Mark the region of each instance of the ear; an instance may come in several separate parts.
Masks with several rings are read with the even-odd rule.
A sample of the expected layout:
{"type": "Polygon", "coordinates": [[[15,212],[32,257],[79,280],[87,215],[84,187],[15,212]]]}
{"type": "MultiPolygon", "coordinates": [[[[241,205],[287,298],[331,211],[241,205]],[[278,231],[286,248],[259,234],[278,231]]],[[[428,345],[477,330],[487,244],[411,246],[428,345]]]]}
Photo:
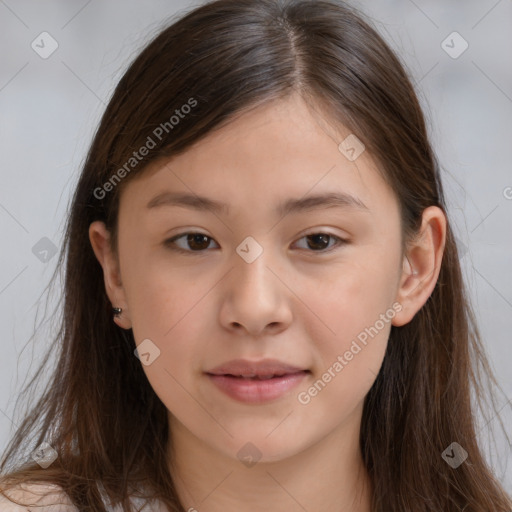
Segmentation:
{"type": "Polygon", "coordinates": [[[115,323],[121,327],[127,329],[131,329],[131,322],[124,289],[122,283],[120,273],[119,261],[117,256],[112,249],[110,232],[106,228],[104,222],[96,221],[89,226],[89,238],[94,252],[103,269],[106,292],[113,307],[118,307],[122,308],[121,314],[114,317],[115,323]]]}
{"type": "Polygon", "coordinates": [[[409,245],[403,260],[403,267],[396,299],[402,306],[402,310],[396,314],[392,321],[392,325],[399,326],[407,324],[427,301],[434,289],[439,275],[446,239],[446,217],[442,209],[436,206],[430,206],[423,211],[421,228],[415,240],[409,245]]]}

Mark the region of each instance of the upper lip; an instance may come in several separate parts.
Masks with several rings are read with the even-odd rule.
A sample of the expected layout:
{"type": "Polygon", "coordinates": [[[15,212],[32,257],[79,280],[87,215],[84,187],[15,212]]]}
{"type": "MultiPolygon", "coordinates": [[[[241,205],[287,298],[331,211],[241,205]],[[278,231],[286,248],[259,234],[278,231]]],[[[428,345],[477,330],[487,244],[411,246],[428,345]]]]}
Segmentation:
{"type": "Polygon", "coordinates": [[[306,369],[290,365],[275,359],[265,359],[258,361],[251,361],[243,359],[235,359],[220,365],[206,372],[215,375],[228,375],[248,377],[257,376],[278,376],[295,373],[303,371],[307,371],[306,369]]]}

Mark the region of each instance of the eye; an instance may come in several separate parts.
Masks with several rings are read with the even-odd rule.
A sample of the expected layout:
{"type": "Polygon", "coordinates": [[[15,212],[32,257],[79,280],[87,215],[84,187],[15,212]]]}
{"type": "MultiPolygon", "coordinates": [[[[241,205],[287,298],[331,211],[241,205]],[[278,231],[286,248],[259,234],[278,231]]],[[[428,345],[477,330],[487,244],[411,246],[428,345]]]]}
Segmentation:
{"type": "Polygon", "coordinates": [[[164,245],[169,247],[173,250],[180,252],[190,253],[191,252],[202,252],[209,246],[209,241],[213,240],[212,238],[202,233],[196,232],[187,232],[178,235],[172,238],[165,241],[164,245]],[[181,247],[176,244],[176,241],[181,239],[185,237],[186,238],[184,243],[189,245],[193,249],[191,250],[181,247]]]}
{"type": "Polygon", "coordinates": [[[327,233],[320,232],[318,233],[311,233],[298,240],[304,240],[305,238],[307,247],[314,248],[312,252],[330,252],[332,249],[332,247],[340,246],[348,243],[348,240],[343,239],[335,235],[327,233]],[[328,247],[331,240],[336,240],[337,242],[333,245],[331,245],[331,248],[326,251],[325,248],[328,247]]]}
{"type": "MultiPolygon", "coordinates": [[[[213,238],[198,232],[187,232],[175,236],[165,241],[164,245],[175,251],[185,253],[198,253],[205,252],[213,238]],[[186,237],[184,244],[190,248],[180,246],[175,242],[186,237]]],[[[343,239],[335,235],[320,232],[306,235],[298,240],[306,239],[307,248],[313,248],[313,252],[329,252],[335,247],[349,243],[348,240],[343,239]],[[329,242],[333,240],[337,242],[326,251],[326,247],[329,247],[329,242]]]]}

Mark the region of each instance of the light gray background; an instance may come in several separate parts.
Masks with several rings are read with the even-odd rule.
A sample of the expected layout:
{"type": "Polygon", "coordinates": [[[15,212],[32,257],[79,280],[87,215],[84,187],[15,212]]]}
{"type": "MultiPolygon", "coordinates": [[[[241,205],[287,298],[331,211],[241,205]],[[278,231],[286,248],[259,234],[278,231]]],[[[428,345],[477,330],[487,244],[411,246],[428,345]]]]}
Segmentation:
{"type": "MultiPolygon", "coordinates": [[[[0,451],[21,419],[13,413],[17,392],[26,381],[29,370],[34,370],[44,349],[51,344],[51,325],[39,300],[54,269],[57,257],[42,262],[31,250],[45,236],[57,247],[61,245],[67,205],[93,132],[116,83],[132,57],[169,17],[198,5],[189,1],[81,0],[0,0],[0,222],[2,249],[0,255],[0,451]],[[30,45],[45,30],[58,42],[58,48],[49,58],[43,60],[30,45]],[[36,326],[38,330],[34,341],[26,345],[36,326]]],[[[512,341],[512,222],[512,0],[444,1],[381,0],[372,2],[353,2],[373,17],[380,31],[404,59],[411,72],[430,123],[433,142],[443,168],[443,178],[453,227],[463,246],[461,261],[491,363],[506,396],[498,395],[498,404],[508,432],[512,436],[511,402],[512,392],[512,341]],[[442,47],[454,53],[461,49],[462,40],[448,36],[456,30],[470,46],[457,58],[452,58],[442,47]]],[[[492,417],[481,419],[480,432],[489,459],[499,479],[512,494],[511,447],[498,429],[495,444],[488,444],[488,433],[499,423],[492,417]]]]}

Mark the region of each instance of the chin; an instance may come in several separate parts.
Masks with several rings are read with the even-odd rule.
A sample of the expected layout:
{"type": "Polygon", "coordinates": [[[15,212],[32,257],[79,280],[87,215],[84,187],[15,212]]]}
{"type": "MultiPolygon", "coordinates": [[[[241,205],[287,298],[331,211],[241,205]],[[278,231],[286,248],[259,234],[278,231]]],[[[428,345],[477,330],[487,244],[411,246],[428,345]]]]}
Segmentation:
{"type": "Polygon", "coordinates": [[[246,435],[238,436],[234,439],[230,439],[229,445],[220,446],[215,442],[217,449],[230,458],[234,458],[249,468],[256,464],[267,463],[276,463],[294,456],[301,452],[305,448],[304,443],[293,443],[293,439],[289,435],[278,436],[268,435],[270,430],[266,429],[265,432],[254,432],[246,431],[246,435]]]}

